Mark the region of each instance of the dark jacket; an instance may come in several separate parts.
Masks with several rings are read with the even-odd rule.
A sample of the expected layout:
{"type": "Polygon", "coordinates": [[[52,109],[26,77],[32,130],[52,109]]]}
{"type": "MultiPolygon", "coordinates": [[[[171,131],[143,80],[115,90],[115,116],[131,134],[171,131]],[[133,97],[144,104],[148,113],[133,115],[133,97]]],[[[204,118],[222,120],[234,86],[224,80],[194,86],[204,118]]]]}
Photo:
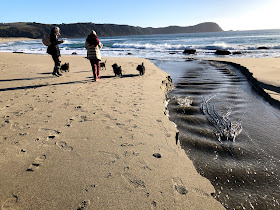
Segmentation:
{"type": "Polygon", "coordinates": [[[51,55],[53,55],[59,57],[61,56],[58,44],[60,44],[64,42],[62,41],[58,41],[58,39],[56,35],[54,34],[56,33],[51,33],[50,36],[51,45],[49,47],[48,45],[47,53],[51,55]]]}
{"type": "Polygon", "coordinates": [[[99,40],[97,36],[98,35],[91,34],[89,35],[88,36],[86,40],[89,44],[94,46],[95,48],[98,44],[99,46],[99,40]]]}

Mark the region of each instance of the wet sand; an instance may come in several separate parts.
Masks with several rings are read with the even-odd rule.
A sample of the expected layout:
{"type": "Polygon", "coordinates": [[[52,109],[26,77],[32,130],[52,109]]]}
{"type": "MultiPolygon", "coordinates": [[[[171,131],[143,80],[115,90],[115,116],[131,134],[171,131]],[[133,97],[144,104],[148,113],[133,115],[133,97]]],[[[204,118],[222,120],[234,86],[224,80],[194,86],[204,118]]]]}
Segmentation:
{"type": "Polygon", "coordinates": [[[247,79],[240,71],[247,71],[241,66],[234,67],[224,63],[195,60],[191,62],[173,62],[173,68],[170,64],[170,71],[162,65],[158,67],[170,73],[176,64],[176,70],[181,71],[181,75],[175,84],[175,89],[167,95],[170,99],[168,107],[171,121],[175,122],[180,132],[180,141],[181,145],[195,165],[198,171],[210,180],[216,190],[215,197],[228,209],[279,209],[279,192],[277,188],[279,184],[279,138],[280,115],[279,110],[265,101],[263,97],[252,86],[252,81],[254,86],[260,82],[250,79],[250,84],[247,79]]]}
{"type": "Polygon", "coordinates": [[[51,57],[47,55],[39,55],[0,53],[0,165],[0,206],[4,209],[151,209],[223,209],[222,205],[210,195],[215,191],[209,181],[198,174],[191,161],[177,144],[175,138],[177,130],[165,114],[165,92],[173,85],[166,79],[168,75],[147,60],[135,58],[105,58],[107,70],[101,71],[101,80],[93,83],[91,68],[88,60],[83,57],[75,56],[62,56],[62,63],[70,61],[70,71],[58,78],[51,75],[53,64],[51,57]],[[114,77],[111,65],[115,62],[122,66],[124,78],[114,77]],[[139,76],[136,67],[144,61],[146,68],[146,73],[143,77],[139,76]]]}
{"type": "Polygon", "coordinates": [[[252,77],[256,79],[259,87],[263,89],[271,98],[279,102],[280,102],[280,58],[221,58],[217,59],[212,59],[210,60],[223,61],[241,65],[241,67],[245,67],[247,69],[241,68],[241,71],[246,71],[248,70],[251,74],[252,72],[252,77]]]}

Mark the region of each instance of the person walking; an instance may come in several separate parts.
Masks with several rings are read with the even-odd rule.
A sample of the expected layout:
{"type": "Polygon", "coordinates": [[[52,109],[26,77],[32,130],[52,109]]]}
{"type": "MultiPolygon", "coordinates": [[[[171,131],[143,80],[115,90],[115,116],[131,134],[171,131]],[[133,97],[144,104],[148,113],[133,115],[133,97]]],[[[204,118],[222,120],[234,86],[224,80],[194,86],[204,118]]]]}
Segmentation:
{"type": "Polygon", "coordinates": [[[104,45],[100,42],[96,33],[93,29],[92,32],[88,35],[85,43],[85,47],[87,50],[87,59],[89,59],[91,64],[93,73],[93,77],[94,81],[100,79],[100,67],[101,55],[100,50],[103,46],[104,45]]]}
{"type": "Polygon", "coordinates": [[[60,28],[58,27],[54,27],[51,29],[50,40],[51,44],[47,49],[47,53],[51,55],[54,62],[54,67],[52,75],[56,76],[58,77],[62,75],[59,71],[61,62],[59,57],[61,56],[60,51],[58,44],[60,44],[64,42],[64,40],[59,41],[58,38],[60,34],[60,28]]]}

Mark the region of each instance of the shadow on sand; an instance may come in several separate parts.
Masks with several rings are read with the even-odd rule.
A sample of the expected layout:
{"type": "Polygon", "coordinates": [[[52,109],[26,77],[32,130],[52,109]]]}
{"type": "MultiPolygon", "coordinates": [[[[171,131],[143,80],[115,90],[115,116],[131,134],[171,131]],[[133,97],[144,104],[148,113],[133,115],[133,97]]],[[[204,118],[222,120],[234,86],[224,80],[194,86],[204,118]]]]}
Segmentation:
{"type": "MultiPolygon", "coordinates": [[[[137,77],[140,75],[138,74],[129,74],[125,75],[122,75],[122,79],[123,78],[137,77]]],[[[99,78],[103,79],[110,78],[114,78],[118,76],[113,75],[109,75],[107,76],[102,76],[99,78]]]]}
{"type": "MultiPolygon", "coordinates": [[[[30,85],[17,87],[3,88],[0,89],[0,92],[16,90],[21,90],[32,89],[49,86],[65,85],[72,84],[84,83],[88,82],[92,82],[92,77],[87,77],[87,79],[79,81],[64,82],[51,84],[46,84],[30,85]]],[[[26,78],[12,79],[8,79],[0,80],[0,82],[6,82],[19,81],[23,81],[38,80],[54,78],[53,76],[46,76],[48,77],[42,77],[26,78]]],[[[138,74],[128,74],[121,77],[126,78],[137,77],[140,75],[138,74]]],[[[110,75],[106,76],[102,76],[99,78],[103,79],[109,78],[113,78],[117,77],[113,75],[110,75]]],[[[40,74],[46,75],[50,74],[51,75],[51,73],[37,73],[40,74]]],[[[73,73],[90,72],[88,71],[81,71],[79,72],[75,72],[73,73]]]]}
{"type": "Polygon", "coordinates": [[[268,84],[262,83],[264,82],[259,82],[260,87],[261,87],[268,90],[275,92],[280,93],[280,87],[275,86],[268,84]]]}
{"type": "Polygon", "coordinates": [[[5,88],[0,89],[0,92],[16,90],[20,90],[33,89],[42,87],[51,86],[65,85],[74,84],[90,82],[93,80],[82,80],[80,81],[76,81],[66,82],[50,84],[42,84],[26,86],[17,87],[5,88]]]}

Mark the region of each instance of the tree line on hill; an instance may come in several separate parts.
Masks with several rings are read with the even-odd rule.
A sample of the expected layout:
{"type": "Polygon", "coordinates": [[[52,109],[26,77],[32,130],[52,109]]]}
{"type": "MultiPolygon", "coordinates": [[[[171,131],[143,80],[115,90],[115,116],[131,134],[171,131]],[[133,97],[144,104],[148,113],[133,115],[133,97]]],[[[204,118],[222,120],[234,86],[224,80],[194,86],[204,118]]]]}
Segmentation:
{"type": "Polygon", "coordinates": [[[80,38],[85,37],[92,31],[90,30],[95,30],[100,37],[117,36],[142,35],[163,34],[186,33],[214,32],[223,31],[221,27],[217,24],[212,22],[207,22],[198,24],[193,26],[183,27],[177,26],[173,26],[158,28],[147,27],[147,28],[138,27],[126,25],[108,24],[82,23],[60,24],[45,24],[33,22],[18,22],[16,23],[0,23],[0,37],[25,37],[37,39],[38,38],[42,38],[45,34],[49,34],[52,27],[56,26],[60,27],[61,31],[62,37],[69,38],[80,38]]]}

